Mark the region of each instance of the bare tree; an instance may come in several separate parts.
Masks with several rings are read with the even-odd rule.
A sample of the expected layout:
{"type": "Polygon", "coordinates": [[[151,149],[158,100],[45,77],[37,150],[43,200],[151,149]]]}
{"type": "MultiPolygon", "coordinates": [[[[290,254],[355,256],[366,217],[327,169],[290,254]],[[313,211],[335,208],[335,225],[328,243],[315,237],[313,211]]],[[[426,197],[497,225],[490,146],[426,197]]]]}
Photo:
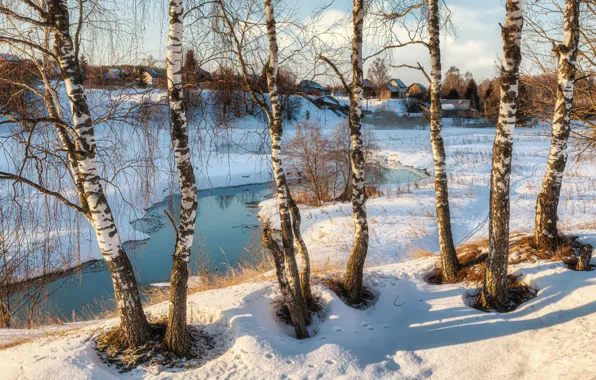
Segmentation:
{"type": "Polygon", "coordinates": [[[571,129],[571,110],[573,106],[574,94],[574,84],[576,77],[576,64],[580,34],[580,0],[565,0],[564,23],[564,36],[563,43],[555,46],[553,50],[558,59],[557,96],[552,128],[551,145],[546,171],[536,205],[536,210],[534,236],[534,241],[538,249],[553,250],[558,246],[557,212],[564,172],[567,160],[567,143],[571,129]]]}
{"type": "MultiPolygon", "coordinates": [[[[266,69],[267,85],[269,92],[270,107],[258,81],[254,80],[255,64],[248,59],[264,59],[258,56],[258,49],[252,51],[248,49],[252,45],[258,46],[261,37],[261,24],[246,21],[253,17],[258,10],[253,1],[243,10],[240,3],[231,4],[218,1],[220,17],[226,31],[217,32],[224,38],[224,42],[231,47],[240,70],[240,78],[238,82],[250,97],[251,101],[264,112],[267,120],[271,142],[271,156],[281,224],[281,251],[283,255],[284,269],[277,267],[277,273],[287,276],[290,292],[281,289],[284,302],[288,309],[298,338],[308,337],[307,326],[310,320],[307,304],[313,300],[310,291],[310,265],[307,249],[300,232],[300,216],[299,211],[290,194],[282,160],[283,114],[278,85],[279,57],[279,49],[277,41],[276,19],[273,5],[269,0],[264,3],[265,20],[269,45],[266,69]],[[294,240],[296,240],[302,261],[302,271],[299,272],[294,249],[294,240]],[[242,16],[241,11],[247,12],[242,16]]],[[[270,238],[264,239],[265,248],[275,255],[277,251],[268,246],[270,238]]],[[[285,279],[280,279],[280,287],[285,283],[285,279]]],[[[281,261],[276,257],[276,266],[281,261]]]]}
{"type": "Polygon", "coordinates": [[[58,138],[56,142],[66,154],[67,160],[74,182],[78,203],[74,203],[62,194],[51,190],[41,183],[37,183],[19,173],[0,173],[0,179],[9,180],[27,185],[46,195],[54,197],[70,208],[84,215],[94,227],[99,247],[111,273],[120,318],[119,337],[121,345],[131,347],[141,345],[150,335],[150,327],[143,311],[136,281],[131,264],[122,247],[119,233],[114,221],[114,217],[105,195],[98,167],[94,129],[82,81],[81,70],[78,54],[78,31],[82,25],[78,23],[74,38],[71,34],[71,24],[67,0],[48,0],[41,5],[28,1],[20,0],[21,8],[17,7],[15,1],[13,9],[4,2],[0,2],[0,13],[5,17],[23,25],[23,29],[33,28],[46,38],[40,43],[34,39],[35,34],[23,33],[16,28],[0,32],[0,43],[22,50],[31,49],[44,56],[40,73],[44,81],[45,94],[37,92],[46,104],[49,118],[35,119],[35,123],[47,123],[54,124],[58,138]],[[60,68],[72,114],[72,126],[60,119],[61,113],[57,109],[59,102],[54,92],[49,88],[47,77],[43,77],[48,57],[56,61],[60,68]],[[54,50],[49,50],[49,38],[50,32],[53,36],[54,50]],[[20,14],[22,8],[27,10],[20,14]]]}
{"type": "Polygon", "coordinates": [[[168,42],[167,70],[171,124],[171,132],[179,183],[181,194],[181,206],[179,226],[176,230],[177,235],[170,284],[170,301],[165,343],[168,349],[180,356],[187,354],[190,348],[190,337],[187,327],[187,313],[186,306],[189,269],[189,263],[193,242],[195,228],[197,204],[197,190],[195,176],[191,159],[188,138],[188,128],[186,118],[186,104],[184,100],[182,77],[182,63],[183,55],[182,44],[184,28],[184,9],[182,0],[172,0],[170,4],[170,28],[168,42]]]}
{"type": "MultiPolygon", "coordinates": [[[[282,128],[283,118],[277,85],[277,77],[279,66],[279,51],[277,41],[276,23],[273,4],[270,0],[264,0],[267,30],[270,50],[269,63],[267,74],[267,83],[269,91],[271,106],[270,122],[271,153],[274,175],[278,193],[280,218],[282,227],[282,238],[285,260],[291,275],[291,291],[292,297],[286,300],[286,304],[290,311],[298,339],[307,338],[309,334],[306,328],[309,317],[305,295],[302,290],[294,257],[293,246],[293,238],[292,219],[291,210],[292,206],[296,207],[291,198],[283,166],[281,150],[283,127],[282,128]]],[[[301,244],[300,249],[306,249],[301,244]]]]}
{"type": "Polygon", "coordinates": [[[366,210],[365,181],[365,164],[361,126],[363,88],[363,40],[364,0],[354,0],[352,27],[353,27],[351,64],[352,72],[352,87],[350,93],[350,105],[349,124],[351,140],[351,168],[352,195],[351,197],[355,230],[354,239],[354,245],[347,264],[345,278],[345,287],[349,298],[352,303],[357,304],[363,302],[363,274],[368,248],[369,235],[366,210]]]}
{"type": "Polygon", "coordinates": [[[386,63],[384,58],[376,58],[371,65],[368,70],[368,79],[373,82],[377,89],[377,93],[381,94],[380,93],[381,88],[390,80],[389,73],[389,67],[386,63]]]}
{"type": "Polygon", "coordinates": [[[493,159],[491,177],[489,238],[490,244],[488,262],[485,272],[483,286],[476,302],[479,307],[501,311],[506,311],[508,304],[508,281],[507,276],[509,232],[510,202],[509,198],[512,161],[513,134],[516,122],[516,116],[518,100],[519,72],[521,60],[521,36],[523,24],[522,0],[506,0],[506,23],[502,26],[503,50],[503,57],[500,82],[501,92],[500,110],[493,150],[493,159]]]}
{"type": "Polygon", "coordinates": [[[453,241],[448,191],[448,181],[446,167],[446,157],[442,133],[441,79],[440,31],[439,11],[438,0],[429,0],[429,32],[430,38],[429,49],[431,60],[431,75],[430,98],[431,102],[430,115],[431,142],[434,162],[436,203],[438,230],[442,271],[444,282],[456,282],[459,268],[459,263],[453,241]]]}
{"type": "Polygon", "coordinates": [[[447,30],[450,23],[449,12],[446,12],[445,20],[441,24],[439,0],[425,0],[412,5],[404,11],[400,11],[399,7],[403,7],[402,3],[398,1],[398,7],[392,13],[387,13],[386,18],[398,20],[405,17],[413,9],[422,8],[422,15],[426,10],[422,5],[428,5],[427,15],[428,19],[415,19],[416,26],[420,27],[428,23],[428,42],[421,37],[414,35],[410,42],[420,44],[429,50],[431,69],[430,76],[419,62],[417,65],[403,64],[396,66],[414,69],[420,71],[430,83],[430,134],[435,174],[435,195],[440,252],[442,274],[444,282],[456,282],[459,269],[459,263],[453,241],[449,200],[445,149],[442,134],[443,127],[441,98],[444,85],[454,86],[459,84],[461,77],[456,67],[451,67],[447,73],[445,81],[442,81],[442,67],[441,60],[440,39],[441,29],[447,30]]]}

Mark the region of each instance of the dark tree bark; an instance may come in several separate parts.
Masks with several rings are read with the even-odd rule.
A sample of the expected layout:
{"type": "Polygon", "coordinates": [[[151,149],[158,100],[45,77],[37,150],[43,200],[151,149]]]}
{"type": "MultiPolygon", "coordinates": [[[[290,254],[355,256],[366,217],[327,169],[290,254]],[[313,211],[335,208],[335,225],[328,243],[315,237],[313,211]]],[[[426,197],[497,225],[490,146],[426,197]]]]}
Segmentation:
{"type": "MultiPolygon", "coordinates": [[[[267,71],[267,83],[270,95],[271,109],[269,116],[271,147],[271,157],[277,192],[282,235],[283,256],[285,264],[285,270],[289,279],[290,292],[286,302],[292,316],[296,330],[299,339],[308,337],[308,331],[300,326],[308,325],[309,315],[305,298],[301,288],[301,281],[295,257],[294,246],[294,236],[295,226],[292,222],[291,212],[300,214],[297,208],[292,211],[292,202],[283,166],[281,150],[283,130],[283,117],[277,82],[279,55],[278,50],[274,10],[271,0],[265,0],[267,30],[270,48],[269,65],[267,71]]],[[[306,249],[305,245],[300,247],[306,249]]],[[[278,262],[276,257],[276,267],[278,262]]]]}
{"type": "Polygon", "coordinates": [[[459,269],[459,263],[453,241],[451,223],[448,190],[448,181],[446,169],[446,157],[442,133],[441,76],[440,27],[438,0],[429,0],[429,30],[430,38],[429,49],[431,57],[431,77],[430,98],[431,102],[430,113],[430,131],[435,173],[435,181],[436,205],[442,274],[444,282],[456,282],[459,269]]]}
{"type": "Polygon", "coordinates": [[[591,267],[590,262],[592,257],[592,253],[593,247],[590,245],[584,245],[581,249],[579,258],[575,269],[579,271],[587,271],[591,270],[591,267]]]}
{"type": "Polygon", "coordinates": [[[551,138],[551,146],[546,171],[541,190],[537,198],[534,236],[535,244],[538,249],[554,251],[558,247],[557,211],[565,168],[567,160],[567,144],[570,133],[570,115],[573,104],[574,86],[576,75],[576,63],[580,33],[579,27],[580,7],[580,0],[565,0],[564,23],[564,42],[553,49],[558,59],[558,88],[551,138]]]}
{"type": "Polygon", "coordinates": [[[285,264],[284,253],[277,242],[272,235],[272,232],[269,226],[265,226],[262,233],[263,246],[266,251],[274,257],[276,269],[276,275],[280,289],[285,305],[288,307],[290,316],[298,339],[308,338],[309,334],[306,325],[307,327],[306,319],[300,306],[295,302],[294,291],[287,278],[285,264]]]}
{"type": "Polygon", "coordinates": [[[101,185],[96,156],[96,147],[93,127],[81,77],[81,70],[71,35],[67,0],[47,0],[47,17],[54,32],[55,52],[58,59],[71,108],[74,127],[78,138],[75,144],[78,164],[78,174],[83,185],[88,211],[88,217],[92,222],[95,229],[99,247],[111,273],[120,319],[120,336],[122,344],[131,347],[141,345],[149,336],[150,328],[142,307],[137,284],[131,264],[122,247],[113,216],[101,185]]]}
{"type": "Polygon", "coordinates": [[[503,49],[504,56],[501,71],[500,83],[501,91],[500,110],[493,150],[493,158],[491,176],[489,241],[490,247],[487,267],[485,271],[483,287],[477,302],[482,308],[505,311],[508,303],[508,291],[507,274],[509,235],[510,202],[509,195],[512,158],[513,136],[516,118],[518,99],[519,71],[521,60],[521,36],[523,24],[522,0],[506,0],[506,24],[502,27],[503,49]]]}
{"type": "Polygon", "coordinates": [[[307,306],[312,306],[314,302],[310,285],[310,261],[308,251],[305,243],[302,237],[300,227],[301,229],[301,218],[300,211],[290,194],[288,192],[288,198],[292,222],[292,226],[295,240],[297,244],[301,257],[302,265],[300,273],[300,284],[303,296],[307,306]]]}
{"type": "Polygon", "coordinates": [[[350,302],[357,304],[363,302],[363,274],[368,248],[369,235],[366,210],[365,181],[365,165],[361,127],[363,84],[363,54],[362,49],[364,13],[364,0],[354,0],[353,21],[352,53],[351,60],[353,74],[352,89],[350,96],[350,107],[349,124],[351,140],[351,171],[352,193],[351,197],[355,230],[354,239],[354,245],[347,264],[345,278],[345,286],[350,302]]]}
{"type": "Polygon", "coordinates": [[[168,44],[167,73],[171,122],[171,132],[179,183],[181,194],[181,206],[179,226],[177,230],[177,236],[170,282],[170,301],[167,328],[165,338],[166,345],[169,350],[180,356],[188,354],[190,347],[190,338],[187,326],[187,285],[189,273],[189,263],[193,242],[196,221],[197,199],[196,180],[192,164],[188,140],[188,129],[186,117],[186,105],[184,99],[182,77],[182,61],[183,57],[182,44],[184,26],[183,21],[184,10],[182,0],[170,0],[170,27],[168,44]]]}

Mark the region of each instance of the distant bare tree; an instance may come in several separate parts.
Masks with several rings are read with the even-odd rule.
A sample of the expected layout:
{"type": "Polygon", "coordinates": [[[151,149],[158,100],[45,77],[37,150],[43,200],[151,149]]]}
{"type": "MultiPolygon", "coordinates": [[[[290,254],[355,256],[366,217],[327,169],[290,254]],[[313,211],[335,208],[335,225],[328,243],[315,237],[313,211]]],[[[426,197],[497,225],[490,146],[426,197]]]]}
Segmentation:
{"type": "Polygon", "coordinates": [[[390,68],[386,63],[384,58],[376,58],[371,65],[368,70],[368,79],[373,82],[377,89],[377,93],[379,94],[382,87],[387,84],[390,79],[389,72],[390,68]]]}

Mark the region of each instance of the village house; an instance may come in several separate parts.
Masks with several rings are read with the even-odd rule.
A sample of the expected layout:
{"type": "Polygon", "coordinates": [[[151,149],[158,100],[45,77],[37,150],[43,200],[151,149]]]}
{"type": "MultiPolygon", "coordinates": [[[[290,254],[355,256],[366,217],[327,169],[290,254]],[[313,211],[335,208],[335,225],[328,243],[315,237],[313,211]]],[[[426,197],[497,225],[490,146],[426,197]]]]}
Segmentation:
{"type": "Polygon", "coordinates": [[[299,83],[298,87],[300,91],[308,95],[315,96],[323,96],[327,95],[326,89],[321,85],[313,81],[308,80],[304,80],[299,83]]]}
{"type": "Polygon", "coordinates": [[[444,117],[452,117],[471,118],[475,118],[479,117],[479,112],[471,108],[471,100],[467,99],[441,99],[442,108],[444,117]]]}
{"type": "Polygon", "coordinates": [[[165,84],[166,72],[166,71],[162,69],[146,68],[144,74],[146,83],[148,86],[157,87],[165,84]]]}
{"type": "Polygon", "coordinates": [[[408,87],[404,82],[399,79],[392,79],[380,89],[380,99],[405,99],[408,87]]]}
{"type": "Polygon", "coordinates": [[[373,98],[377,97],[378,90],[376,85],[371,81],[367,79],[363,79],[363,97],[366,98],[373,98]]]}
{"type": "Polygon", "coordinates": [[[412,83],[407,89],[406,94],[407,98],[412,98],[421,100],[425,98],[427,94],[427,90],[425,86],[419,83],[412,83]]]}

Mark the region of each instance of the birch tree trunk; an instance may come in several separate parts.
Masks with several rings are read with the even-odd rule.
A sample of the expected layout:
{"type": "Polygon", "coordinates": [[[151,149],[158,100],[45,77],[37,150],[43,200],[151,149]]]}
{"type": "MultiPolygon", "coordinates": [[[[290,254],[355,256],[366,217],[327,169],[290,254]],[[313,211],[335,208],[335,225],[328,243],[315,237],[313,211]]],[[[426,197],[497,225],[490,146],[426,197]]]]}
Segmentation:
{"type": "MultiPolygon", "coordinates": [[[[282,162],[281,149],[283,131],[282,118],[282,112],[277,83],[278,64],[279,58],[274,10],[271,0],[264,0],[266,15],[267,30],[270,48],[269,66],[267,72],[267,82],[269,90],[271,106],[270,128],[271,148],[271,157],[276,186],[279,208],[282,236],[282,245],[286,270],[289,278],[290,293],[286,303],[292,316],[298,339],[310,337],[306,328],[309,317],[304,296],[302,292],[299,274],[293,246],[294,238],[291,216],[289,190],[282,162]]],[[[278,261],[276,258],[276,266],[278,261]]]]}
{"type": "Polygon", "coordinates": [[[184,101],[182,77],[182,64],[183,54],[182,45],[184,24],[183,19],[184,15],[183,0],[170,0],[170,27],[168,41],[167,70],[172,141],[181,195],[181,208],[170,283],[170,301],[167,328],[165,338],[166,345],[169,350],[180,356],[186,355],[190,348],[190,338],[187,327],[187,285],[189,273],[189,264],[195,228],[197,204],[197,192],[195,176],[193,169],[188,141],[188,130],[186,116],[186,105],[184,101]]]}
{"type": "Polygon", "coordinates": [[[312,306],[314,301],[310,285],[310,261],[308,251],[305,243],[302,237],[300,227],[301,229],[301,218],[300,211],[290,194],[288,192],[289,203],[294,237],[301,256],[302,265],[300,273],[300,284],[303,296],[308,309],[310,309],[309,306],[312,306]]]}
{"type": "Polygon", "coordinates": [[[350,153],[352,193],[351,197],[355,230],[354,245],[347,264],[345,279],[345,287],[351,302],[355,304],[361,303],[363,299],[362,283],[364,266],[367,254],[369,237],[366,211],[365,182],[365,166],[361,128],[363,84],[363,54],[362,50],[364,13],[364,0],[354,0],[352,52],[351,61],[353,74],[352,89],[350,104],[349,124],[351,141],[351,155],[350,153]]]}
{"type": "Polygon", "coordinates": [[[493,158],[491,176],[489,241],[490,247],[487,267],[485,271],[483,288],[477,301],[480,307],[502,311],[506,311],[508,300],[507,268],[508,260],[509,230],[510,204],[509,195],[512,158],[513,135],[515,126],[518,100],[519,69],[521,61],[521,38],[523,23],[522,0],[506,0],[506,24],[502,26],[503,50],[504,55],[501,70],[500,84],[501,90],[500,109],[493,149],[493,158]]]}
{"type": "Polygon", "coordinates": [[[262,236],[264,249],[268,251],[274,258],[276,269],[276,275],[282,296],[284,302],[288,308],[296,334],[298,339],[308,338],[309,334],[307,328],[307,324],[305,319],[300,317],[300,311],[296,309],[296,305],[295,298],[293,294],[293,290],[286,275],[286,270],[284,257],[285,255],[277,242],[272,235],[272,230],[268,226],[263,229],[262,236]]]}
{"type": "Polygon", "coordinates": [[[78,172],[82,182],[90,215],[96,234],[99,247],[111,273],[120,319],[120,335],[122,344],[131,347],[140,345],[149,337],[150,327],[143,311],[137,284],[131,264],[123,249],[113,216],[101,185],[96,156],[96,146],[93,127],[82,81],[80,67],[69,30],[70,26],[67,0],[48,0],[48,17],[54,30],[55,48],[71,108],[74,126],[78,139],[75,144],[78,163],[78,172]]]}
{"type": "Polygon", "coordinates": [[[557,97],[553,119],[550,151],[546,171],[541,190],[537,198],[536,209],[534,237],[536,248],[554,251],[558,244],[557,212],[565,166],[567,161],[567,143],[570,133],[570,113],[573,105],[574,85],[576,74],[576,63],[579,40],[579,34],[580,0],[565,0],[564,23],[564,42],[553,49],[558,58],[558,75],[557,80],[558,84],[557,97]]]}
{"type": "Polygon", "coordinates": [[[441,264],[444,282],[456,282],[459,269],[459,263],[453,241],[451,223],[448,190],[448,181],[446,169],[446,157],[442,133],[441,76],[440,27],[438,0],[429,0],[429,27],[430,41],[429,48],[431,59],[431,79],[430,98],[431,102],[430,113],[430,131],[435,173],[435,180],[436,206],[441,264]]]}

